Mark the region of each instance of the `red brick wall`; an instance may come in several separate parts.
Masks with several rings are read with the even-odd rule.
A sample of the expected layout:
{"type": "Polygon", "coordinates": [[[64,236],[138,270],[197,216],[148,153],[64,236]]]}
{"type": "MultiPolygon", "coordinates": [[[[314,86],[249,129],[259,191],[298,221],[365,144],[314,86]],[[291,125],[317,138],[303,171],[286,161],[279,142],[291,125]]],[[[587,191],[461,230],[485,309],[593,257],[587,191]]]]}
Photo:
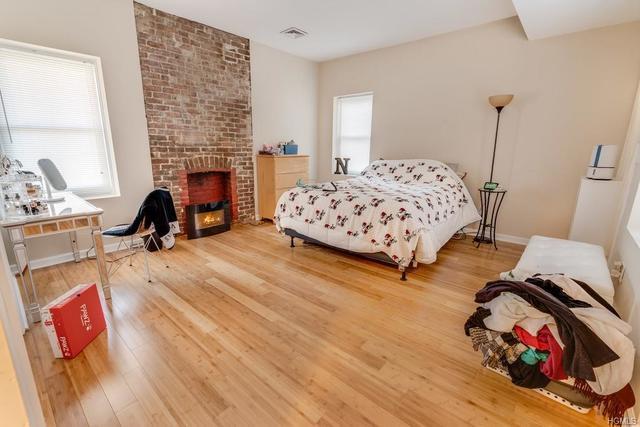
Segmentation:
{"type": "Polygon", "coordinates": [[[180,196],[183,189],[179,177],[181,171],[201,168],[225,168],[234,169],[236,176],[238,219],[244,221],[255,217],[251,120],[249,40],[191,21],[135,3],[135,13],[154,182],[156,186],[168,186],[172,192],[179,216],[184,220],[184,211],[180,196]]]}

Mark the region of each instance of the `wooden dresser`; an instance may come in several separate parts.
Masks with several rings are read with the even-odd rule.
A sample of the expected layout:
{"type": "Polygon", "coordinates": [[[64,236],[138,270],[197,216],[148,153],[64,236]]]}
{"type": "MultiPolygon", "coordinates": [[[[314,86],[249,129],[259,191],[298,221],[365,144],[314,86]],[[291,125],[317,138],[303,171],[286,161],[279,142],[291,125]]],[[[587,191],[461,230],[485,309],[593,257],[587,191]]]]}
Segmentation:
{"type": "Polygon", "coordinates": [[[284,156],[257,155],[258,199],[258,204],[259,214],[261,218],[272,220],[274,215],[278,199],[286,191],[294,187],[299,178],[308,183],[309,173],[309,155],[288,155],[284,156]]]}

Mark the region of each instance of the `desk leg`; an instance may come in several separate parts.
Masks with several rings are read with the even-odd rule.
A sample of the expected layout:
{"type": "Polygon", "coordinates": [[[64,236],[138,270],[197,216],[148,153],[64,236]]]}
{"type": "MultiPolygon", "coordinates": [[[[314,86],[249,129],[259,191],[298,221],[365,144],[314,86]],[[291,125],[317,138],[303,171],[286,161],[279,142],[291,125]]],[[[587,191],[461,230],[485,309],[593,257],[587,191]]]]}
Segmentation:
{"type": "Polygon", "coordinates": [[[28,317],[33,324],[41,321],[40,308],[37,293],[30,266],[30,262],[23,234],[21,228],[9,229],[9,233],[12,244],[17,266],[21,280],[22,287],[27,305],[26,309],[28,317]]]}
{"type": "Polygon", "coordinates": [[[74,261],[77,263],[81,262],[80,252],[79,252],[77,240],[77,235],[76,231],[71,231],[69,234],[72,251],[74,257],[74,261]]]}
{"type": "Polygon", "coordinates": [[[96,260],[105,299],[111,299],[111,294],[108,273],[106,263],[105,253],[103,243],[103,238],[100,229],[93,229],[92,234],[96,255],[96,260]]]}

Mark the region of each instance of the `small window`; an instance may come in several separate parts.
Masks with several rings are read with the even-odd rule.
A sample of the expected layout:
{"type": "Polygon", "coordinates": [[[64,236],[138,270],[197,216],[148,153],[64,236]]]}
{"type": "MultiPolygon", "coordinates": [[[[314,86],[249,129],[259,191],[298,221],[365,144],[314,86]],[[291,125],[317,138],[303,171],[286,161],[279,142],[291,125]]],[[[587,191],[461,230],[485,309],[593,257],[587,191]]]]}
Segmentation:
{"type": "Polygon", "coordinates": [[[368,92],[363,94],[341,96],[334,98],[334,122],[333,145],[333,157],[350,158],[348,170],[350,174],[360,173],[369,165],[370,157],[373,94],[368,92]]]}
{"type": "Polygon", "coordinates": [[[0,88],[2,99],[0,106],[0,145],[6,156],[21,161],[24,169],[40,173],[37,163],[40,158],[50,158],[57,166],[67,183],[68,189],[83,197],[105,197],[118,195],[119,191],[99,58],[0,40],[0,88]]]}

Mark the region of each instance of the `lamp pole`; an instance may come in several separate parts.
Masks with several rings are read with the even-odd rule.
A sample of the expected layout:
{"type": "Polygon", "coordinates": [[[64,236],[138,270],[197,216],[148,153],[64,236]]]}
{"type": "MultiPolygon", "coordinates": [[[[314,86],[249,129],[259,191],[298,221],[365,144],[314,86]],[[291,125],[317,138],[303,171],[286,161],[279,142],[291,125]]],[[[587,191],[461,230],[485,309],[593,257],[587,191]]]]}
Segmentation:
{"type": "Polygon", "coordinates": [[[497,106],[499,107],[495,107],[497,111],[497,119],[495,135],[494,141],[494,145],[492,159],[491,171],[490,178],[489,182],[493,182],[493,176],[495,159],[497,143],[499,128],[499,127],[501,112],[504,107],[502,106],[497,106]]]}

